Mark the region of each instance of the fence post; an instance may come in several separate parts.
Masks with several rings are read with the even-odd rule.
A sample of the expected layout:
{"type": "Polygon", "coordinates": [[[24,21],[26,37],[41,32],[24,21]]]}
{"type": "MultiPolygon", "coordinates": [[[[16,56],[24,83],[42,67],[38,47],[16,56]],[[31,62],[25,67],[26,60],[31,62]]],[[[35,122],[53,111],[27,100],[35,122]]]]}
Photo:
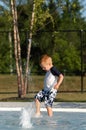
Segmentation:
{"type": "Polygon", "coordinates": [[[80,30],[80,34],[81,46],[81,92],[83,92],[83,30],[80,30]]]}

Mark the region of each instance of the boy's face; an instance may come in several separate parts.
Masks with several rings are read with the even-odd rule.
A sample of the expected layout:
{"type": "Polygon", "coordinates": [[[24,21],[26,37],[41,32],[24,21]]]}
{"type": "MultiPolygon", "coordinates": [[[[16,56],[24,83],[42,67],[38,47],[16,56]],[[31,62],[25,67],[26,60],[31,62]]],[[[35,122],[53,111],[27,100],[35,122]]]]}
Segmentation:
{"type": "Polygon", "coordinates": [[[48,63],[44,63],[46,64],[42,63],[41,66],[42,69],[46,71],[49,71],[51,67],[52,66],[48,63]]]}

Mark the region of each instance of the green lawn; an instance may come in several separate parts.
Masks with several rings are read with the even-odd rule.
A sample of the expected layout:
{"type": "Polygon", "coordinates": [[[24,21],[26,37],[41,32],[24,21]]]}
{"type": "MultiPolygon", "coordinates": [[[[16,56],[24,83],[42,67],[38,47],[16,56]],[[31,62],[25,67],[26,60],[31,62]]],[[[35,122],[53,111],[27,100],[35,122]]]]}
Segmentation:
{"type": "MultiPolygon", "coordinates": [[[[41,76],[32,76],[28,77],[28,86],[26,98],[22,99],[18,99],[17,97],[18,97],[17,89],[18,90],[17,82],[17,78],[16,75],[0,75],[0,101],[30,101],[34,99],[34,95],[35,95],[37,91],[41,90],[43,86],[43,78],[45,77],[41,76]]],[[[60,88],[59,87],[59,91],[55,100],[56,101],[69,101],[67,102],[71,101],[72,103],[72,101],[79,102],[85,102],[86,100],[86,92],[81,93],[80,91],[81,89],[81,77],[71,76],[66,76],[65,75],[64,80],[60,88]],[[62,92],[63,91],[65,92],[62,92]],[[76,91],[78,92],[75,92],[76,91]]],[[[86,91],[86,77],[84,77],[84,83],[83,81],[84,91],[86,91]]]]}

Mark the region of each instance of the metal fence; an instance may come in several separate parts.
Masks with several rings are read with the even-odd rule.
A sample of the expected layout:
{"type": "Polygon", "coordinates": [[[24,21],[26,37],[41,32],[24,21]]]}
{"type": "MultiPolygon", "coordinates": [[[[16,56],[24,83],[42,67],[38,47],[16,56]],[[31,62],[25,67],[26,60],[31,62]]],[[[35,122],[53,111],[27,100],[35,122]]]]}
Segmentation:
{"type": "MultiPolygon", "coordinates": [[[[64,78],[65,76],[63,83],[63,85],[62,83],[64,90],[60,89],[60,92],[74,91],[81,92],[85,92],[86,90],[86,53],[83,52],[86,52],[86,30],[57,30],[55,31],[60,33],[60,38],[62,34],[63,37],[63,34],[67,36],[69,36],[71,34],[72,37],[69,38],[70,44],[72,40],[72,39],[75,40],[75,43],[79,43],[80,54],[81,62],[81,69],[79,74],[77,77],[73,72],[72,76],[68,76],[71,75],[70,72],[65,71],[65,68],[64,71],[64,78]],[[78,41],[76,40],[78,39],[73,39],[77,33],[79,37],[78,41]],[[65,87],[67,86],[69,85],[69,89],[65,87]],[[78,88],[76,91],[76,84],[78,88]],[[70,83],[68,82],[71,81],[70,83]]],[[[12,31],[0,31],[0,43],[2,48],[1,48],[2,50],[5,46],[7,42],[9,45],[9,50],[10,48],[9,54],[6,52],[7,53],[9,57],[8,60],[9,64],[8,68],[9,68],[11,74],[14,73],[15,73],[15,67],[14,63],[15,63],[13,59],[14,59],[13,48],[14,50],[13,41],[13,37],[12,39],[13,33],[12,31]]],[[[29,37],[29,31],[21,31],[20,34],[21,42],[22,40],[21,44],[24,43],[25,43],[25,46],[23,47],[27,48],[28,41],[29,37]],[[22,38],[23,36],[23,40],[22,38]]],[[[33,36],[33,40],[39,38],[40,34],[38,33],[34,35],[33,36]]],[[[24,52],[22,52],[22,54],[22,56],[26,56],[24,55],[23,54],[25,54],[25,52],[24,52]]],[[[0,68],[1,70],[1,67],[4,69],[4,65],[2,65],[0,68]]],[[[10,72],[6,69],[7,72],[5,73],[9,73],[10,72]]],[[[1,57],[0,62],[2,62],[2,58],[1,57]]],[[[50,33],[51,36],[51,33],[49,32],[46,33],[50,33]]],[[[0,52],[1,53],[3,53],[3,51],[0,52]]],[[[1,54],[2,56],[5,54],[1,54]]],[[[23,67],[24,69],[24,65],[23,63],[23,67]]],[[[45,40],[43,39],[42,39],[40,40],[45,40]]],[[[47,34],[46,37],[47,39],[47,34]]],[[[1,73],[2,73],[4,72],[0,72],[1,73]]],[[[43,33],[45,33],[44,31],[43,33]]],[[[40,42],[41,44],[41,41],[40,42]]]]}

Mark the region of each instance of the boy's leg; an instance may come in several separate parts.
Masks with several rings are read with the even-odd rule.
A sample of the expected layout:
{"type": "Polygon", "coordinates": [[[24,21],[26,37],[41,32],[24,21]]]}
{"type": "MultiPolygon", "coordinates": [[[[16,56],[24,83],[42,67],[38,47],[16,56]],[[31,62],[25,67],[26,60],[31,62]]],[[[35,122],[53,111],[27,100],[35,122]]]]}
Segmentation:
{"type": "Polygon", "coordinates": [[[36,115],[39,116],[40,116],[40,106],[41,102],[43,99],[43,91],[39,91],[36,95],[35,98],[36,110],[36,115]]]}
{"type": "Polygon", "coordinates": [[[36,107],[36,116],[40,116],[40,103],[38,99],[35,99],[36,107]]]}
{"type": "Polygon", "coordinates": [[[46,107],[47,109],[48,116],[52,117],[53,113],[53,112],[51,107],[46,107]]]}
{"type": "Polygon", "coordinates": [[[55,89],[51,90],[50,92],[45,99],[45,107],[46,105],[48,115],[51,117],[53,114],[52,108],[53,102],[56,96],[57,92],[57,90],[53,90],[55,89]]]}

